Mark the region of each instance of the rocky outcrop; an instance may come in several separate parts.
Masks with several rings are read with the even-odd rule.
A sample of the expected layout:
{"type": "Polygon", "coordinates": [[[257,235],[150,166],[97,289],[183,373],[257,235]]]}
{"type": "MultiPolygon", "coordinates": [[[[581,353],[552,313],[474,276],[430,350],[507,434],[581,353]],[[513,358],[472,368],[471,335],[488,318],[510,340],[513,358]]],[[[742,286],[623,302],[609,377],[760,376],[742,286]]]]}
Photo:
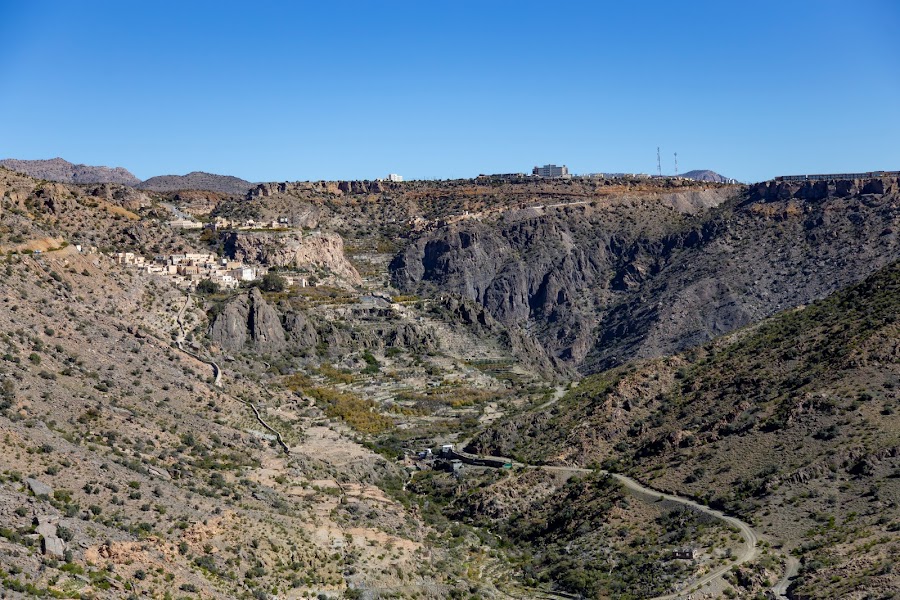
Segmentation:
{"type": "Polygon", "coordinates": [[[152,203],[151,198],[145,193],[130,187],[119,185],[106,183],[87,189],[88,195],[105,199],[110,202],[132,211],[136,211],[142,208],[149,207],[152,203]]]}
{"type": "Polygon", "coordinates": [[[52,487],[34,478],[26,478],[25,482],[29,490],[37,496],[53,496],[53,491],[52,487]]]}
{"type": "Polygon", "coordinates": [[[225,254],[230,258],[252,264],[281,267],[289,267],[305,269],[326,269],[349,284],[356,285],[361,284],[361,279],[357,271],[345,256],[342,238],[338,234],[325,233],[317,234],[252,232],[236,231],[223,234],[222,238],[225,254]]]}
{"type": "Polygon", "coordinates": [[[811,201],[819,201],[831,198],[844,198],[858,195],[873,194],[881,195],[886,194],[897,194],[900,190],[900,178],[890,177],[881,178],[846,180],[823,180],[796,182],[769,181],[756,184],[750,187],[747,200],[750,203],[783,201],[793,199],[811,201]]]}
{"type": "Polygon", "coordinates": [[[60,184],[51,184],[40,185],[35,191],[34,198],[43,205],[42,208],[55,216],[58,216],[65,212],[74,208],[76,204],[75,197],[71,190],[60,184]]]}
{"type": "Polygon", "coordinates": [[[240,295],[230,300],[211,322],[208,333],[211,340],[222,349],[233,351],[239,351],[250,345],[260,352],[270,352],[282,349],[286,345],[285,334],[278,313],[267,303],[258,289],[254,288],[248,293],[240,295]]]}
{"type": "Polygon", "coordinates": [[[253,288],[249,293],[239,295],[231,299],[212,318],[207,332],[211,342],[223,351],[236,352],[248,349],[264,353],[287,351],[296,354],[311,353],[315,348],[335,360],[349,353],[364,350],[382,351],[392,346],[414,352],[429,352],[440,349],[440,343],[434,332],[415,323],[399,320],[395,315],[363,314],[378,309],[346,308],[344,313],[355,326],[347,326],[345,319],[339,326],[327,318],[313,322],[305,312],[294,309],[286,300],[275,306],[268,304],[257,289],[253,288]]]}
{"type": "Polygon", "coordinates": [[[318,342],[318,335],[315,328],[302,312],[294,311],[285,303],[278,308],[283,316],[282,320],[283,328],[289,339],[291,347],[308,348],[313,348],[318,342]]]}
{"type": "Polygon", "coordinates": [[[342,181],[338,183],[338,189],[346,194],[378,194],[383,193],[385,189],[382,182],[374,181],[342,181]]]}

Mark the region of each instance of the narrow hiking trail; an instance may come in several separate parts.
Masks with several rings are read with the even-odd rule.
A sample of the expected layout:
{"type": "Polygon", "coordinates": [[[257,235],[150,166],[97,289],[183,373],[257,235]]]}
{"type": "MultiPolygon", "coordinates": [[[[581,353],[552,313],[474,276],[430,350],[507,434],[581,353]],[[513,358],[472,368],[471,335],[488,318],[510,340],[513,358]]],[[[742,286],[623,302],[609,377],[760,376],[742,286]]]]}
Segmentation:
{"type": "Polygon", "coordinates": [[[191,297],[188,293],[183,306],[179,310],[176,316],[176,320],[179,328],[179,332],[175,342],[179,350],[195,359],[208,365],[212,368],[214,377],[214,385],[217,387],[222,387],[221,377],[222,373],[221,369],[215,361],[205,359],[198,355],[184,348],[184,343],[186,336],[183,320],[183,315],[190,302],[191,297]]]}

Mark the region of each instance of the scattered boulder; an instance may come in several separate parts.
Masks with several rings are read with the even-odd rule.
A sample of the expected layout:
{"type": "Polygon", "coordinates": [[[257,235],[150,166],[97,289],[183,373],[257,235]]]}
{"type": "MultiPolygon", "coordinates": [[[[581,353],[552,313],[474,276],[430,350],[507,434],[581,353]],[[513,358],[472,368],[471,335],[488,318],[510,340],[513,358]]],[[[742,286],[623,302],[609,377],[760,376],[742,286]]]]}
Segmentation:
{"type": "Polygon", "coordinates": [[[63,540],[55,536],[51,536],[47,537],[43,537],[41,545],[43,555],[58,559],[63,559],[65,555],[65,544],[63,540]]]}
{"type": "Polygon", "coordinates": [[[38,517],[35,519],[38,523],[35,532],[45,538],[53,537],[57,537],[57,521],[54,519],[50,519],[47,517],[38,517]]]}
{"type": "Polygon", "coordinates": [[[50,486],[38,480],[31,478],[26,478],[25,482],[27,486],[36,496],[40,496],[44,495],[49,496],[53,496],[53,488],[50,486]]]}
{"type": "Polygon", "coordinates": [[[171,480],[171,476],[164,470],[156,469],[152,467],[148,467],[148,473],[156,477],[166,480],[171,480]]]}

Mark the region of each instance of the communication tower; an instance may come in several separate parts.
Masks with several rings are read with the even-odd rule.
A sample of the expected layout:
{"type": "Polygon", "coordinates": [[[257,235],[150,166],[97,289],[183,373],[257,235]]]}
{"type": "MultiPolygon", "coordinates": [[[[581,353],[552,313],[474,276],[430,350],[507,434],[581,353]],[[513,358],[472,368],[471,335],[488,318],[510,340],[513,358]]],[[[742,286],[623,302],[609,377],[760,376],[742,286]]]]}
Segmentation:
{"type": "Polygon", "coordinates": [[[678,169],[677,152],[674,153],[675,169],[675,177],[679,176],[678,175],[678,169]]]}
{"type": "Polygon", "coordinates": [[[661,176],[661,168],[660,153],[660,149],[661,148],[657,147],[657,164],[658,176],[662,177],[661,176]]]}

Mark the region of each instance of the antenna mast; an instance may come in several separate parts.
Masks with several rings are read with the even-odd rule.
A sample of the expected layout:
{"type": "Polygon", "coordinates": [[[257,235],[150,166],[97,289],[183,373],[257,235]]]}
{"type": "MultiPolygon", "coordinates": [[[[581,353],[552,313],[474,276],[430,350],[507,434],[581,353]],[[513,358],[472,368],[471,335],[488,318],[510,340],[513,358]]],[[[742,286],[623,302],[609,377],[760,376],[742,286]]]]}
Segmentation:
{"type": "Polygon", "coordinates": [[[657,147],[657,164],[658,176],[662,177],[661,176],[661,168],[660,153],[660,149],[661,148],[657,147]]]}
{"type": "Polygon", "coordinates": [[[674,153],[675,167],[675,177],[679,176],[678,175],[678,169],[677,152],[674,153]]]}

